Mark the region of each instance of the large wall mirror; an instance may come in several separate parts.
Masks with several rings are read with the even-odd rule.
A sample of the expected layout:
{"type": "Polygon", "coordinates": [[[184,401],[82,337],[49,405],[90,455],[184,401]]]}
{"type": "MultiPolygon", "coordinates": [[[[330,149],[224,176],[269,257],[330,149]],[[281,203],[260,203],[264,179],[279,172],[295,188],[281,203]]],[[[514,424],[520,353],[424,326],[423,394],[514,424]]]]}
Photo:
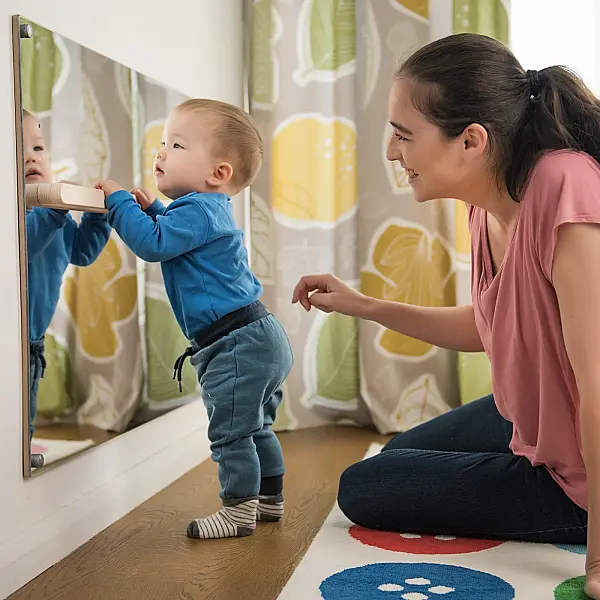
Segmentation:
{"type": "Polygon", "coordinates": [[[154,192],[152,161],[161,141],[163,124],[172,108],[186,97],[19,15],[13,22],[19,187],[22,287],[27,309],[23,322],[24,397],[24,475],[38,473],[199,397],[194,369],[186,363],[182,393],[172,378],[173,362],[187,346],[167,301],[159,264],[145,264],[134,256],[109,226],[102,208],[62,211],[35,202],[58,188],[46,184],[69,181],[91,191],[97,180],[110,177],[127,188],[144,187],[154,192]]]}

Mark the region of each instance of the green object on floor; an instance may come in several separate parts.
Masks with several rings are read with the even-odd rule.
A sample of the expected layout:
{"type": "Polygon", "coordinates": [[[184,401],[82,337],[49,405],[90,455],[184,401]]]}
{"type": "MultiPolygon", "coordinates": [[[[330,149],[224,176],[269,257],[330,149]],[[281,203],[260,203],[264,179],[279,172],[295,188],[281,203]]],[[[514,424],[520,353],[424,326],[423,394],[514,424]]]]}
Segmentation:
{"type": "Polygon", "coordinates": [[[560,584],[554,591],[554,596],[555,600],[590,600],[584,591],[585,581],[585,576],[581,576],[567,580],[560,584]]]}

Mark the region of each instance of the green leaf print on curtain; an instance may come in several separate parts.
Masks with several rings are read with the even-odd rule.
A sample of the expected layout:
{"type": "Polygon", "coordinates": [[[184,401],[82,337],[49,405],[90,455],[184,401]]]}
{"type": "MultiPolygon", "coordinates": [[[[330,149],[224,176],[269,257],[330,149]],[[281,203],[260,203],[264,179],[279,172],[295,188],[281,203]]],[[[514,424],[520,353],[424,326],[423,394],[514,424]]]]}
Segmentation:
{"type": "MultiPolygon", "coordinates": [[[[29,22],[32,25],[33,33],[32,38],[21,41],[21,66],[22,100],[24,108],[36,114],[50,111],[52,107],[52,101],[53,89],[60,76],[63,66],[62,54],[57,46],[52,32],[38,25],[29,22]]],[[[23,20],[24,24],[29,21],[23,20]]]]}
{"type": "MultiPolygon", "coordinates": [[[[454,0],[453,13],[453,33],[478,33],[490,36],[508,45],[509,41],[509,27],[508,0],[454,0]]],[[[467,403],[491,393],[492,389],[491,367],[489,361],[484,353],[460,353],[458,363],[461,403],[467,403]]],[[[469,259],[465,249],[469,247],[469,236],[465,221],[467,217],[467,212],[458,206],[455,215],[455,242],[458,255],[464,257],[467,265],[469,259]]],[[[470,277],[459,278],[456,282],[464,287],[464,295],[467,295],[470,277]]]]}
{"type": "Polygon", "coordinates": [[[323,71],[334,71],[353,60],[356,54],[355,39],[355,7],[354,0],[318,0],[312,4],[310,23],[310,49],[314,68],[323,71]]]}
{"type": "Polygon", "coordinates": [[[282,29],[281,19],[273,4],[273,0],[254,0],[252,14],[252,82],[251,91],[253,104],[259,107],[266,108],[278,101],[278,79],[277,58],[274,50],[274,46],[281,35],[282,29]]]}
{"type": "Polygon", "coordinates": [[[332,313],[326,320],[320,332],[317,347],[317,392],[320,397],[340,402],[348,402],[356,400],[359,392],[358,337],[358,324],[356,319],[337,313],[332,313]]]}
{"type": "Polygon", "coordinates": [[[325,315],[318,315],[307,341],[307,352],[305,356],[306,402],[309,406],[319,406],[342,410],[353,410],[356,406],[360,391],[358,347],[358,322],[355,318],[336,313],[325,315]]]}
{"type": "Polygon", "coordinates": [[[182,372],[182,393],[179,392],[178,383],[172,379],[174,361],[181,355],[189,344],[178,325],[168,302],[149,297],[146,297],[146,329],[148,380],[147,385],[147,393],[149,402],[161,402],[181,398],[196,392],[197,378],[195,371],[187,359],[182,372]]]}
{"type": "Polygon", "coordinates": [[[299,69],[293,76],[302,87],[310,81],[326,81],[331,82],[355,71],[356,43],[355,0],[305,0],[299,15],[298,36],[299,69]]]}
{"type": "Polygon", "coordinates": [[[37,399],[37,410],[39,414],[51,417],[56,417],[66,413],[76,406],[69,392],[71,388],[70,381],[70,357],[68,349],[59,343],[53,335],[47,334],[45,338],[45,355],[47,367],[39,384],[37,399]]]}
{"type": "Polygon", "coordinates": [[[508,0],[454,0],[453,21],[453,33],[474,33],[483,34],[494,38],[508,45],[509,41],[509,27],[508,0]]]}

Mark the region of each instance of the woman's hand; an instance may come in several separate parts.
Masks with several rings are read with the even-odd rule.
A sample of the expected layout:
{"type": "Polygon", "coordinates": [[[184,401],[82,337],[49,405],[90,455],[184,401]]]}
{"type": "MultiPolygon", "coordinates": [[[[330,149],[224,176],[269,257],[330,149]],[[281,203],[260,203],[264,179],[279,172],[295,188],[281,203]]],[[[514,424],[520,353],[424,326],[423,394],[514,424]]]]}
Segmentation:
{"type": "Polygon", "coordinates": [[[363,317],[369,302],[370,298],[355,290],[333,275],[328,274],[312,275],[302,277],[296,287],[293,294],[292,303],[300,303],[309,312],[312,306],[326,313],[336,312],[351,316],[363,317]]]}
{"type": "Polygon", "coordinates": [[[155,199],[151,193],[147,189],[139,188],[135,188],[131,190],[131,193],[144,212],[148,208],[154,203],[155,199]]]}

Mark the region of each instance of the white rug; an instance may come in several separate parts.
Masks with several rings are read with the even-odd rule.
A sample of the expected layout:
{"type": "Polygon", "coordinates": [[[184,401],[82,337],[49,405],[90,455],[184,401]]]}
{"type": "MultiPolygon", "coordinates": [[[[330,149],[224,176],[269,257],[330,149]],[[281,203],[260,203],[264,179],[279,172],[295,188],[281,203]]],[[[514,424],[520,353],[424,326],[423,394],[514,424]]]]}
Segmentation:
{"type": "Polygon", "coordinates": [[[31,444],[31,453],[43,454],[44,458],[44,464],[47,465],[77,453],[94,446],[94,441],[90,439],[79,441],[73,441],[56,439],[46,439],[34,437],[31,444]]]}
{"type": "MultiPolygon", "coordinates": [[[[585,547],[556,547],[551,545],[462,539],[439,536],[418,536],[369,531],[352,525],[344,516],[336,505],[315,538],[307,553],[281,594],[279,600],[516,600],[583,600],[583,576],[585,568],[585,547]]],[[[366,456],[380,452],[381,446],[373,444],[366,456]]]]}

